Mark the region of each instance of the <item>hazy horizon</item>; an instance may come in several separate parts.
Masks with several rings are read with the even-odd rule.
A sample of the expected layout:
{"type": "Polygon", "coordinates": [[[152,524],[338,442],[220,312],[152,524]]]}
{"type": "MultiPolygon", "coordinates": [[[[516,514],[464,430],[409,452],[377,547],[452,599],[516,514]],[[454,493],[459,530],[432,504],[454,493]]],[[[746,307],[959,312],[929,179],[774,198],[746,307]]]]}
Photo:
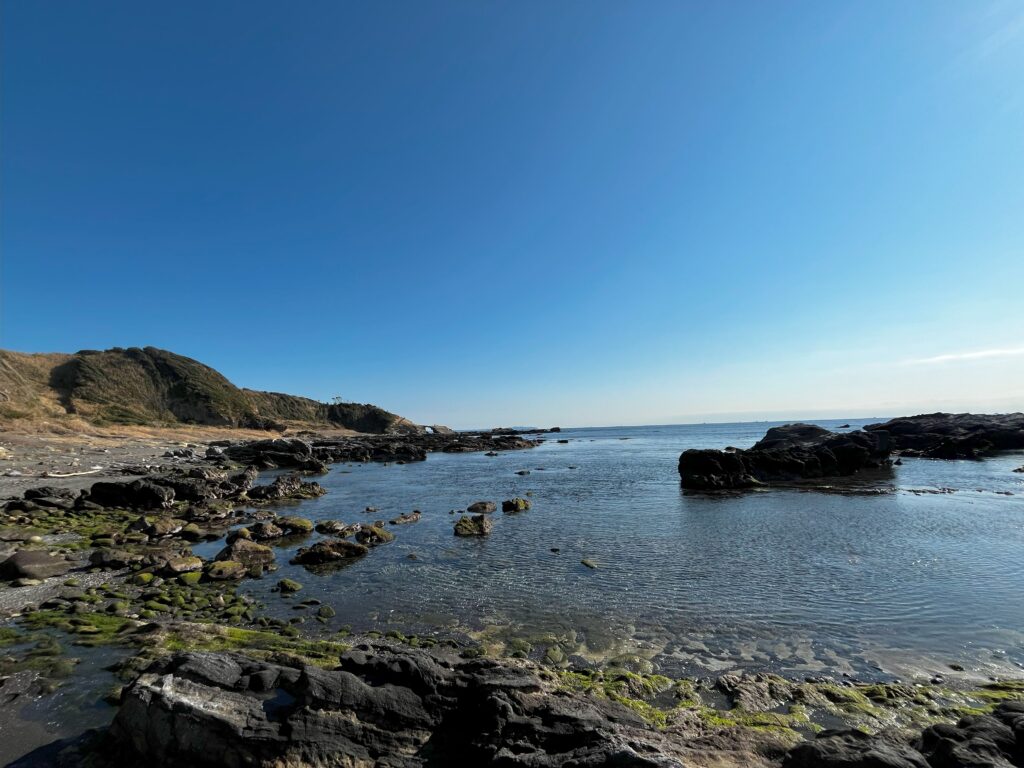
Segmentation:
{"type": "Polygon", "coordinates": [[[201,360],[243,387],[373,403],[420,422],[465,427],[509,424],[593,426],[961,411],[1024,411],[1024,226],[1024,7],[1011,3],[709,4],[688,2],[519,4],[456,2],[383,6],[311,2],[289,8],[273,3],[58,3],[5,3],[2,28],[2,204],[0,347],[26,352],[153,345],[201,360]]]}

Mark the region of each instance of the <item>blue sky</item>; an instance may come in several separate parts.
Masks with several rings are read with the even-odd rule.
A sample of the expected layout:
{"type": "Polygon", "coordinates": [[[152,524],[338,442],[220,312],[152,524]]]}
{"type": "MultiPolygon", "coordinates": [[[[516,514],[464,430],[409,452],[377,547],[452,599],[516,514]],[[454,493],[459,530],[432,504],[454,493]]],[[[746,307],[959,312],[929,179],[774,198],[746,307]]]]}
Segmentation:
{"type": "Polygon", "coordinates": [[[3,4],[2,39],[0,346],[29,352],[151,344],[201,359],[242,386],[375,402],[419,421],[468,426],[507,424],[599,425],[764,417],[885,415],[941,408],[1024,409],[1024,7],[1018,2],[431,2],[33,2],[3,4]]]}

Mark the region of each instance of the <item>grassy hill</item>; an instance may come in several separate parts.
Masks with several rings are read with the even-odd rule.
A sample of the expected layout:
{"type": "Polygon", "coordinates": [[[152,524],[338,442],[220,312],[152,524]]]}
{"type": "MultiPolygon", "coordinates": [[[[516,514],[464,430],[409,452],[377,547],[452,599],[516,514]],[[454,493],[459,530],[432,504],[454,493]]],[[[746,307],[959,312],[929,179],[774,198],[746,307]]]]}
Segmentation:
{"type": "Polygon", "coordinates": [[[327,404],[303,397],[238,388],[217,371],[193,359],[152,347],[140,348],[115,348],[103,351],[84,350],[74,354],[27,354],[0,350],[0,426],[20,419],[58,418],[71,415],[98,426],[113,425],[155,426],[185,424],[263,429],[282,429],[286,426],[333,427],[371,433],[415,429],[411,422],[371,404],[327,404]]]}

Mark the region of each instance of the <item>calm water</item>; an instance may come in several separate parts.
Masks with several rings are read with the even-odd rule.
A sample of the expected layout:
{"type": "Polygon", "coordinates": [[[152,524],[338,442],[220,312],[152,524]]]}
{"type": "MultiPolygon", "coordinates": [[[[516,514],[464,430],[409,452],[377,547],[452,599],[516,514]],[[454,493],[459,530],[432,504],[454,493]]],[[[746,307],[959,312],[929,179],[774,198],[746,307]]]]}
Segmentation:
{"type": "MultiPolygon", "coordinates": [[[[316,574],[286,564],[295,543],[277,553],[281,570],[243,588],[265,601],[271,614],[297,616],[290,602],[268,591],[284,575],[304,583],[301,598],[317,597],[338,611],[327,627],[474,634],[487,640],[521,637],[534,642],[535,654],[557,639],[568,653],[594,660],[637,649],[677,674],[709,674],[737,668],[769,668],[790,673],[904,674],[943,670],[957,662],[982,675],[1018,672],[1024,656],[1024,477],[1011,471],[1024,462],[1024,454],[1009,454],[982,462],[907,460],[887,478],[892,494],[851,496],[777,489],[719,498],[682,493],[675,466],[681,450],[691,447],[747,447],[761,437],[770,423],[566,430],[532,451],[510,452],[497,456],[432,454],[426,462],[406,465],[335,466],[321,481],[330,494],[296,508],[304,517],[360,522],[422,509],[422,522],[392,528],[398,539],[344,569],[316,574]],[[494,514],[495,528],[489,538],[454,538],[450,512],[479,499],[496,501],[529,493],[534,509],[519,515],[494,514]],[[597,570],[581,565],[582,558],[596,562],[597,570]]],[[[204,556],[220,545],[205,545],[204,556]]]]}

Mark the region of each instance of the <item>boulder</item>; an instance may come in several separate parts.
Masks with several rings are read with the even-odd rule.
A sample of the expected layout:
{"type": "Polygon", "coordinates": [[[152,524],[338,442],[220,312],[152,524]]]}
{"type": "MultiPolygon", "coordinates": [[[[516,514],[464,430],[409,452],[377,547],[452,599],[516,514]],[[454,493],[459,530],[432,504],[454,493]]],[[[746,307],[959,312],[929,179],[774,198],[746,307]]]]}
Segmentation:
{"type": "Polygon", "coordinates": [[[215,560],[222,561],[232,561],[240,563],[249,568],[256,566],[261,567],[271,563],[275,560],[274,550],[267,546],[245,538],[237,538],[216,555],[215,560]]]}
{"type": "Polygon", "coordinates": [[[464,515],[459,518],[454,527],[454,534],[457,536],[479,536],[488,535],[494,526],[492,520],[483,514],[478,515],[470,516],[464,515]]]}
{"type": "Polygon", "coordinates": [[[367,546],[375,546],[392,542],[395,538],[394,534],[378,526],[367,526],[363,525],[355,534],[356,541],[367,546]]]}
{"type": "Polygon", "coordinates": [[[314,528],[312,521],[298,516],[286,516],[277,518],[276,524],[285,530],[288,534],[304,534],[313,532],[314,528]]]}
{"type": "Polygon", "coordinates": [[[530,509],[532,505],[529,500],[520,497],[516,497],[502,502],[502,511],[506,513],[515,513],[525,511],[530,509]]]}
{"type": "Polygon", "coordinates": [[[497,505],[493,502],[489,501],[478,501],[471,504],[467,507],[467,512],[474,514],[494,513],[497,509],[497,505]]]}
{"type": "Polygon", "coordinates": [[[25,579],[35,579],[40,580],[67,573],[71,569],[71,564],[62,558],[54,557],[44,550],[21,549],[0,563],[0,577],[6,580],[25,579]]]}
{"type": "Polygon", "coordinates": [[[350,542],[343,539],[332,539],[325,541],[318,542],[308,547],[300,548],[290,562],[294,564],[309,565],[321,565],[351,560],[364,556],[369,552],[368,547],[362,544],[350,542]]]}
{"type": "Polygon", "coordinates": [[[275,539],[284,536],[285,532],[281,527],[271,522],[262,521],[249,526],[248,530],[252,539],[259,541],[275,539]]]}
{"type": "Polygon", "coordinates": [[[139,479],[128,483],[110,482],[96,482],[82,499],[105,508],[136,509],[160,509],[170,504],[175,498],[175,492],[173,488],[158,484],[147,479],[139,479]]]}
{"type": "Polygon", "coordinates": [[[212,562],[206,566],[205,574],[208,579],[215,581],[235,580],[243,578],[250,571],[245,565],[239,562],[227,560],[212,562]]]}

